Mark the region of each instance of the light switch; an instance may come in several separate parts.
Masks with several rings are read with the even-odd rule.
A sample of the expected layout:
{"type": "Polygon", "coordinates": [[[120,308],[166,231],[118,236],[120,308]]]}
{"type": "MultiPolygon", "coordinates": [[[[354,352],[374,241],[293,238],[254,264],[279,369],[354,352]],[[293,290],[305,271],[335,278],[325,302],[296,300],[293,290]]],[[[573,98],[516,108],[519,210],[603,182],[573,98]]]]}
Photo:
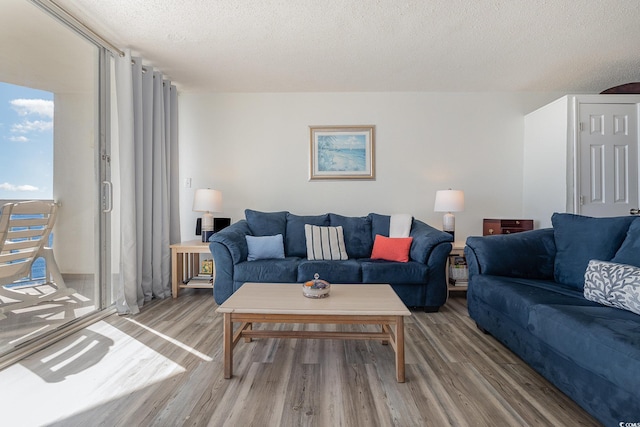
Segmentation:
{"type": "Polygon", "coordinates": [[[184,181],[184,187],[187,188],[191,188],[192,183],[192,179],[190,178],[185,178],[184,181]]]}

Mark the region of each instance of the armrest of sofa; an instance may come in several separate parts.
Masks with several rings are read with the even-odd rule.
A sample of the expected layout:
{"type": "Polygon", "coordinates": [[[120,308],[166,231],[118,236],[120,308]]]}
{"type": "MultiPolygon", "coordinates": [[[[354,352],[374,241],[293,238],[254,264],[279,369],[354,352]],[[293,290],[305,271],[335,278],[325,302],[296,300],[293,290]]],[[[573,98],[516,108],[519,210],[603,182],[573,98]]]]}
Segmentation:
{"type": "Polygon", "coordinates": [[[215,258],[213,251],[215,247],[214,243],[224,246],[231,256],[234,265],[246,260],[248,255],[248,249],[245,236],[252,234],[245,219],[237,222],[214,234],[211,241],[210,247],[215,258]]]}
{"type": "MultiPolygon", "coordinates": [[[[413,239],[410,251],[410,255],[411,259],[422,263],[426,263],[435,247],[440,244],[453,241],[453,237],[448,233],[439,230],[421,221],[414,219],[411,227],[410,235],[413,239]]],[[[449,252],[451,248],[449,245],[449,252]]]]}
{"type": "Polygon", "coordinates": [[[547,228],[513,234],[478,237],[469,237],[466,242],[465,252],[470,276],[480,274],[537,279],[553,279],[554,265],[556,250],[553,229],[547,228]]]}
{"type": "Polygon", "coordinates": [[[234,266],[239,263],[247,259],[248,251],[245,236],[251,234],[246,220],[241,220],[218,232],[213,235],[209,247],[214,260],[215,266],[214,296],[216,303],[221,304],[233,294],[234,272],[234,266]]]}

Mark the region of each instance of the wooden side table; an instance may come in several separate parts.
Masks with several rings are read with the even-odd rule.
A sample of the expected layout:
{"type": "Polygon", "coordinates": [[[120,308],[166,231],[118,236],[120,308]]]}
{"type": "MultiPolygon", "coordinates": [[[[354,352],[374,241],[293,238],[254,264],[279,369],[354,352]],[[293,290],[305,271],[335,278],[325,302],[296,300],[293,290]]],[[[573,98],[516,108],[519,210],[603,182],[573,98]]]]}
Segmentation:
{"type": "Polygon", "coordinates": [[[466,265],[466,260],[464,255],[464,251],[465,243],[454,243],[451,251],[448,257],[446,274],[448,290],[449,292],[454,291],[467,291],[468,287],[468,268],[466,265]],[[452,263],[455,262],[456,258],[463,258],[465,263],[464,268],[466,271],[466,278],[463,279],[459,278],[452,277],[451,271],[452,263]]]}
{"type": "Polygon", "coordinates": [[[213,280],[215,277],[215,263],[214,263],[210,280],[193,279],[199,277],[200,267],[200,254],[210,254],[209,243],[198,240],[193,240],[170,245],[171,252],[172,272],[172,292],[173,298],[177,298],[178,294],[180,288],[206,288],[213,289],[213,280]]]}

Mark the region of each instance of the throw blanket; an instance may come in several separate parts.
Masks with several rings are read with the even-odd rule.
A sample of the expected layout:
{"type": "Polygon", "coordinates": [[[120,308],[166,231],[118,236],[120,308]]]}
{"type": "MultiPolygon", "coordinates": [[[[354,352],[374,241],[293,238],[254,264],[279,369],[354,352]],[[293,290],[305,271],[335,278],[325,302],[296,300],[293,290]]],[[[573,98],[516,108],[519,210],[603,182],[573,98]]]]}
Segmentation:
{"type": "Polygon", "coordinates": [[[389,237],[409,237],[410,232],[412,223],[412,216],[408,214],[392,214],[390,218],[390,226],[389,237]]]}

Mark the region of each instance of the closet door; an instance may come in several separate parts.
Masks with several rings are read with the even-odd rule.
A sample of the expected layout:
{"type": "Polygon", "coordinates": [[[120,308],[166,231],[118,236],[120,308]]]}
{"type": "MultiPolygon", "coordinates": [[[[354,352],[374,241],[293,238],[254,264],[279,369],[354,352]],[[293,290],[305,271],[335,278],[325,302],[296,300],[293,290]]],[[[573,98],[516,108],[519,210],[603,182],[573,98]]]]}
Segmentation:
{"type": "Polygon", "coordinates": [[[638,208],[638,108],[636,104],[607,104],[579,104],[578,155],[578,212],[583,215],[598,217],[629,215],[630,209],[638,208]]]}

